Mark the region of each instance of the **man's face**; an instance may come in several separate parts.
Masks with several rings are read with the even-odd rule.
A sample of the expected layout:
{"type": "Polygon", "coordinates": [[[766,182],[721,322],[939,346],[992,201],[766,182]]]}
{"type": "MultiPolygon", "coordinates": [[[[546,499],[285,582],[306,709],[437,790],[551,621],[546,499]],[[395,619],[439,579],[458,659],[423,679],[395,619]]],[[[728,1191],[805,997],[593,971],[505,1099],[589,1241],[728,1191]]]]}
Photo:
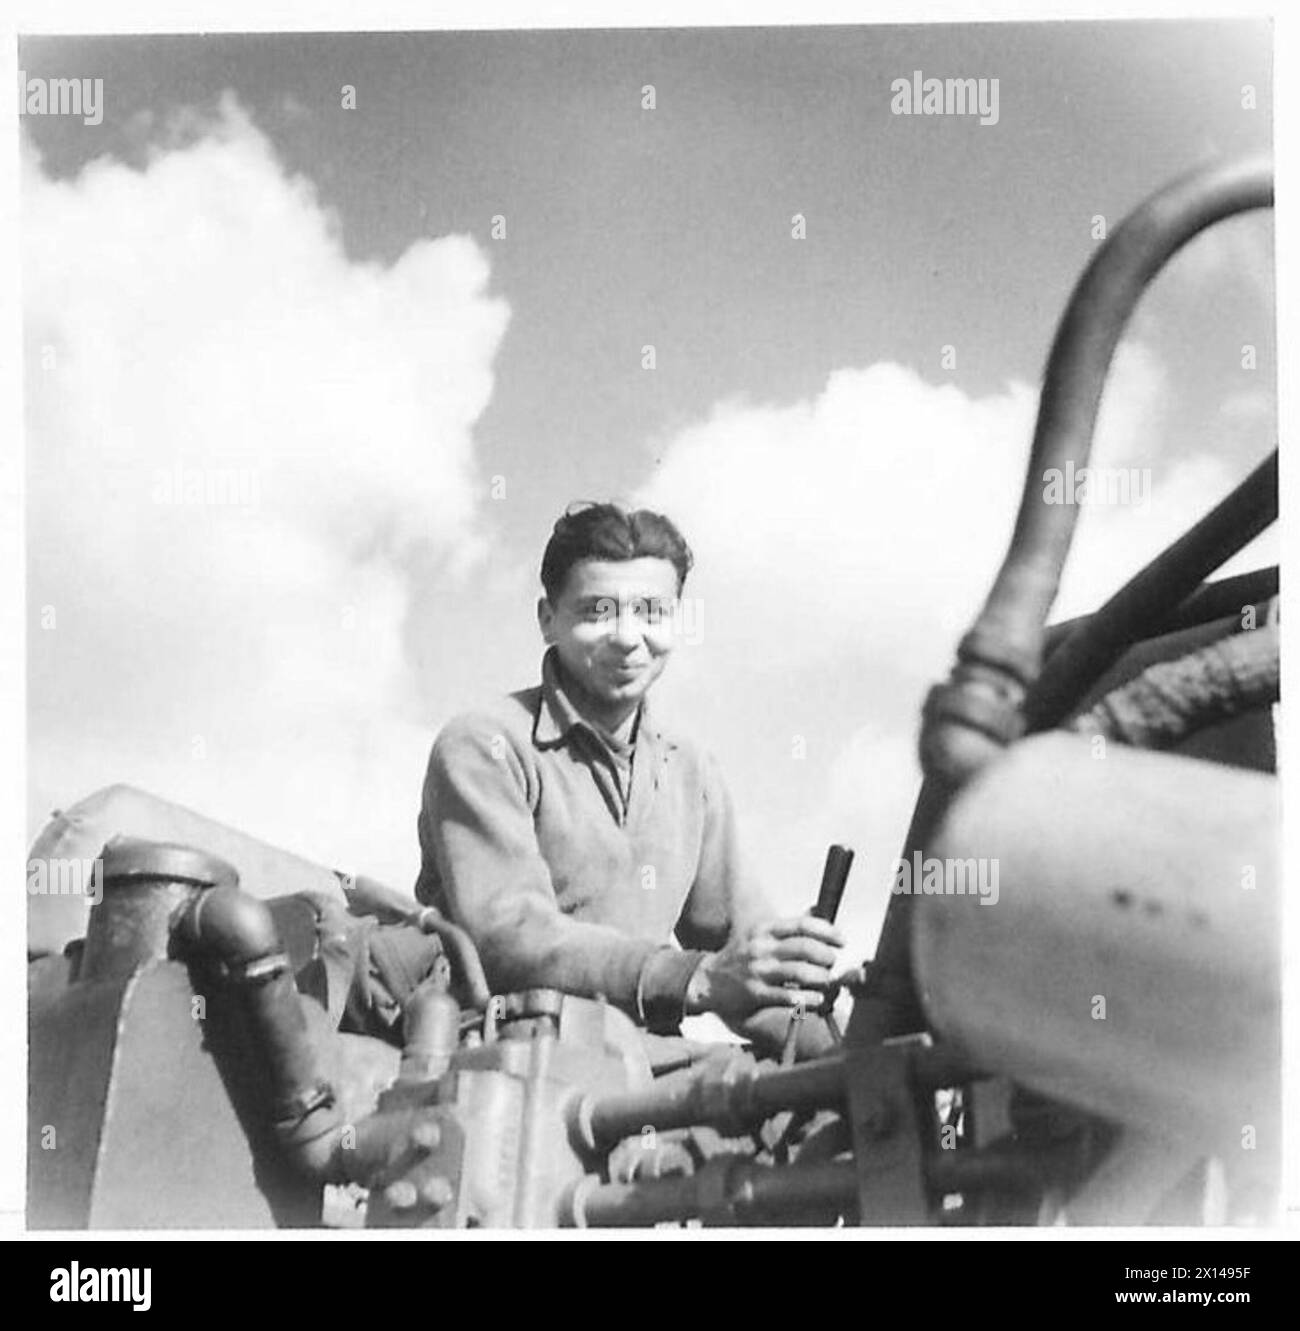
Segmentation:
{"type": "Polygon", "coordinates": [[[539,622],[546,642],[555,647],[563,667],[589,699],[616,716],[630,714],[662,672],[673,646],[677,595],[677,572],[670,561],[655,556],[624,561],[584,560],[573,566],[555,603],[544,597],[539,604],[539,622]]]}

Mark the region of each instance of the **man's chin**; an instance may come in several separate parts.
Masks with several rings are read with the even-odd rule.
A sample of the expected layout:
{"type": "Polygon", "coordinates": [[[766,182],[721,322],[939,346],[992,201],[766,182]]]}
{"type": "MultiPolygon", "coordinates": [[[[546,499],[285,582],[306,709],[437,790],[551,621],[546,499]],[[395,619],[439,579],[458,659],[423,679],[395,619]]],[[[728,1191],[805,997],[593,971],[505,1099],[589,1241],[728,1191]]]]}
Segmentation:
{"type": "Polygon", "coordinates": [[[621,677],[620,672],[605,673],[570,672],[570,677],[587,696],[598,704],[620,707],[639,704],[663,671],[652,666],[646,666],[637,669],[627,677],[621,677]]]}
{"type": "Polygon", "coordinates": [[[611,704],[624,704],[640,700],[648,687],[645,681],[638,679],[624,683],[610,683],[603,686],[597,695],[601,701],[611,704]]]}
{"type": "Polygon", "coordinates": [[[605,705],[624,706],[639,704],[646,694],[657,676],[646,672],[642,672],[628,680],[603,680],[596,695],[605,705]]]}

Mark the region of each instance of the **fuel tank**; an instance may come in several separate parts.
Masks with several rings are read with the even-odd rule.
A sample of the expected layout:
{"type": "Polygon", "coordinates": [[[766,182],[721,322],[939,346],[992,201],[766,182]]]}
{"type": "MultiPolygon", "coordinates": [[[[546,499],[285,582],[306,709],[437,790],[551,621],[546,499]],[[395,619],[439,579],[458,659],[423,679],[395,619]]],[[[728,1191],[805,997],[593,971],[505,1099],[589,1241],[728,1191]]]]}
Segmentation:
{"type": "Polygon", "coordinates": [[[1023,742],[994,762],[955,799],[925,853],[932,872],[914,904],[913,958],[920,994],[937,1033],[959,1046],[975,1064],[1105,1117],[1224,1153],[1278,1148],[1281,974],[1278,782],[1263,774],[1052,732],[1023,742]],[[950,890],[964,882],[979,882],[983,894],[950,890]]]}

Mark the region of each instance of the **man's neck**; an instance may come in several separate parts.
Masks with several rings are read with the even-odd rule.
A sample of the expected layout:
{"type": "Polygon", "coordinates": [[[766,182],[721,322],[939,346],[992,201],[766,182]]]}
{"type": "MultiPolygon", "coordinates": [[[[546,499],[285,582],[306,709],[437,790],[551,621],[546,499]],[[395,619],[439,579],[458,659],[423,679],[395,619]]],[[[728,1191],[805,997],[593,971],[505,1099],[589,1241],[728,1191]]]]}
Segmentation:
{"type": "Polygon", "coordinates": [[[606,725],[602,725],[602,729],[620,744],[630,745],[634,739],[640,714],[640,704],[636,704],[632,709],[617,726],[612,728],[606,725]]]}

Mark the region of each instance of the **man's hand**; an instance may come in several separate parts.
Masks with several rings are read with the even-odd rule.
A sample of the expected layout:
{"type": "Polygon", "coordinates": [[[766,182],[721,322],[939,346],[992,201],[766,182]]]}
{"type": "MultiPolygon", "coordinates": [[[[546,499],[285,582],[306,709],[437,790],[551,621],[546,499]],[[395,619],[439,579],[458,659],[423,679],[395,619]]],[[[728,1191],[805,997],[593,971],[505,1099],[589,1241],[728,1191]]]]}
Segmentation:
{"type": "Polygon", "coordinates": [[[819,1008],[840,977],[834,972],[838,949],[844,946],[843,936],[835,926],[809,914],[760,926],[744,936],[730,940],[721,951],[708,955],[696,970],[687,989],[685,1009],[687,1016],[709,1011],[728,1021],[741,1020],[760,1008],[772,1006],[819,1008]]]}

